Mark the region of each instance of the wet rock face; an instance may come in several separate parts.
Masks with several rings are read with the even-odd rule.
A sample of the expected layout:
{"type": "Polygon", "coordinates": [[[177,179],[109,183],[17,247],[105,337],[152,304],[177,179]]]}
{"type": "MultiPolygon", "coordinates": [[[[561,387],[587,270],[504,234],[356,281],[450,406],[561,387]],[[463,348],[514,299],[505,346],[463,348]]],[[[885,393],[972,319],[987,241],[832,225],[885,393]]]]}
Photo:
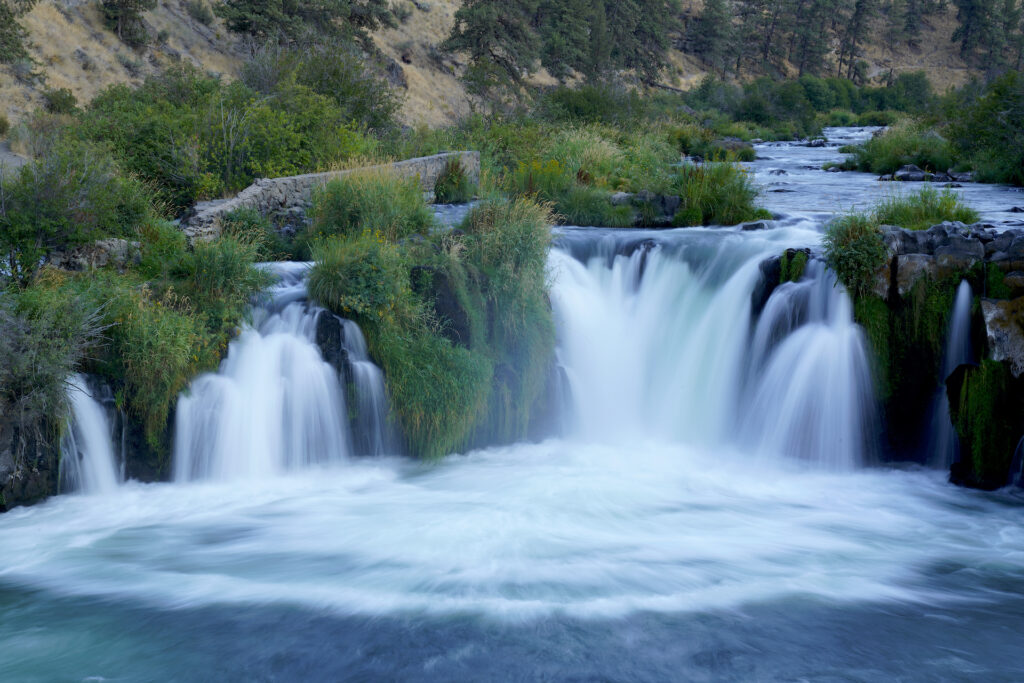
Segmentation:
{"type": "Polygon", "coordinates": [[[982,299],[981,305],[990,357],[992,360],[1008,362],[1014,378],[1020,378],[1024,373],[1024,297],[1012,300],[982,299]]]}
{"type": "Polygon", "coordinates": [[[54,267],[70,271],[85,271],[110,265],[122,270],[130,265],[138,263],[141,255],[139,242],[131,242],[127,240],[115,238],[101,240],[69,250],[56,251],[50,255],[50,262],[54,267]]]}
{"type": "Polygon", "coordinates": [[[0,513],[17,506],[32,504],[57,493],[59,468],[59,450],[56,444],[47,442],[45,426],[37,425],[20,425],[8,417],[0,416],[0,513]]]}
{"type": "Polygon", "coordinates": [[[470,323],[468,314],[461,304],[447,275],[436,268],[425,266],[417,266],[412,269],[411,276],[413,290],[427,301],[432,301],[435,315],[443,324],[441,334],[455,345],[469,348],[471,341],[470,323]]]}

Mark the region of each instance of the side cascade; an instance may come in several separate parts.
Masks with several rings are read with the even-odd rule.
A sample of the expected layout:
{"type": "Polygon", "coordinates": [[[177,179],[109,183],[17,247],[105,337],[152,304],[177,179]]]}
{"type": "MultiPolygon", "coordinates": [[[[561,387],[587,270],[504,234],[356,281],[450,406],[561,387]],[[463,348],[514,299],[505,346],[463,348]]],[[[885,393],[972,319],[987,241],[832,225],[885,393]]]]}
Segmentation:
{"type": "MultiPolygon", "coordinates": [[[[307,303],[306,279],[310,264],[296,263],[275,263],[262,265],[279,279],[252,312],[253,321],[231,345],[218,373],[199,376],[179,400],[176,418],[174,476],[179,481],[212,479],[223,480],[267,477],[298,468],[344,462],[354,452],[344,388],[338,370],[325,360],[316,343],[317,320],[324,311],[307,303]]],[[[382,401],[383,379],[376,399],[382,401]]],[[[363,401],[361,390],[355,393],[363,401]]]]}
{"type": "Polygon", "coordinates": [[[566,230],[559,237],[550,259],[554,284],[552,296],[559,332],[559,356],[568,374],[572,398],[572,433],[585,440],[662,440],[717,449],[739,446],[762,456],[795,459],[829,469],[847,469],[860,465],[871,450],[875,413],[870,362],[863,333],[853,320],[851,301],[823,264],[811,261],[801,281],[776,286],[762,312],[754,310],[755,289],[764,283],[760,264],[783,251],[777,242],[715,231],[693,230],[623,235],[566,230]]]}
{"type": "Polygon", "coordinates": [[[112,428],[105,409],[93,395],[84,376],[75,374],[69,378],[67,392],[71,410],[70,423],[61,445],[60,478],[60,490],[67,492],[80,492],[86,494],[102,494],[110,492],[117,488],[121,480],[118,471],[112,439],[112,428]]]}
{"type": "Polygon", "coordinates": [[[940,386],[937,390],[933,403],[931,425],[927,443],[928,463],[945,471],[955,462],[959,460],[959,440],[950,416],[950,408],[945,381],[961,365],[970,363],[974,361],[970,336],[971,310],[973,303],[973,290],[967,281],[962,281],[958,288],[950,318],[941,371],[940,386]]]}

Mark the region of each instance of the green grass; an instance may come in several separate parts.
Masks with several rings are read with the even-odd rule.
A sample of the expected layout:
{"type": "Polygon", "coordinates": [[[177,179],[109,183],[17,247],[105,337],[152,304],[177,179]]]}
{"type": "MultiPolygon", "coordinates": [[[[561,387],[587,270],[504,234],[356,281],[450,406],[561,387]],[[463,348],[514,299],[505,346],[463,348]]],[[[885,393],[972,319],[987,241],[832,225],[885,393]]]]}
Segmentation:
{"type": "Polygon", "coordinates": [[[979,213],[965,204],[957,194],[947,189],[940,192],[933,188],[925,187],[917,192],[901,196],[897,195],[891,196],[878,203],[873,211],[875,219],[881,224],[898,226],[913,230],[922,230],[946,221],[957,221],[970,224],[980,221],[979,213]]]}
{"type": "Polygon", "coordinates": [[[827,263],[836,274],[839,280],[856,300],[872,290],[877,273],[886,263],[887,252],[878,223],[873,217],[862,214],[851,213],[833,220],[826,229],[823,245],[827,263]]]}
{"type": "Polygon", "coordinates": [[[433,214],[423,200],[419,182],[416,178],[402,178],[393,172],[385,170],[355,171],[314,191],[312,198],[311,225],[305,236],[309,241],[333,235],[355,236],[365,233],[379,233],[389,240],[396,241],[412,234],[429,232],[434,223],[433,214]]]}
{"type": "Polygon", "coordinates": [[[435,202],[446,204],[461,204],[471,201],[477,188],[473,185],[458,159],[451,159],[446,163],[445,167],[435,183],[434,192],[435,202]]]}
{"type": "Polygon", "coordinates": [[[856,148],[850,160],[844,167],[855,166],[858,170],[879,174],[891,174],[906,165],[912,164],[932,173],[944,172],[958,164],[958,158],[952,144],[937,132],[919,123],[906,119],[896,123],[881,134],[874,137],[856,148]]]}

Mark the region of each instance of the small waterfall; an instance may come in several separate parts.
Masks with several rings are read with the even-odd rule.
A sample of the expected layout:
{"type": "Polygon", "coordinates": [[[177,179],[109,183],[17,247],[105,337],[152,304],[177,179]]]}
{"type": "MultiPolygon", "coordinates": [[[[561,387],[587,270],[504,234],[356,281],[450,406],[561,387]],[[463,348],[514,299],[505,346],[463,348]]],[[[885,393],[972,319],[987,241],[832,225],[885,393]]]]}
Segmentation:
{"type": "Polygon", "coordinates": [[[351,382],[354,411],[352,418],[353,448],[356,455],[379,455],[395,452],[397,439],[389,419],[389,411],[383,371],[370,359],[365,339],[359,326],[352,321],[341,319],[342,331],[342,345],[346,355],[344,372],[347,381],[351,382]]]}
{"type": "Polygon", "coordinates": [[[821,263],[810,263],[803,282],[782,285],[772,294],[755,327],[752,323],[752,294],[761,277],[760,262],[781,252],[780,247],[736,236],[688,231],[667,233],[641,241],[634,235],[624,235],[614,251],[616,238],[604,232],[589,236],[569,233],[552,251],[551,266],[555,281],[552,294],[559,334],[559,356],[567,370],[573,401],[573,431],[587,440],[662,438],[688,443],[715,446],[743,444],[764,455],[794,458],[831,468],[848,468],[861,463],[870,438],[873,415],[870,363],[862,333],[854,322],[850,300],[821,263]]]}
{"type": "Polygon", "coordinates": [[[862,464],[864,453],[872,447],[870,434],[874,433],[870,363],[862,332],[854,321],[850,300],[821,261],[811,261],[801,282],[783,284],[774,292],[761,316],[753,337],[751,369],[748,382],[752,396],[744,411],[742,433],[749,446],[821,464],[831,469],[845,469],[862,464]]]}
{"type": "Polygon", "coordinates": [[[112,432],[105,409],[94,397],[89,389],[85,376],[73,375],[68,381],[68,397],[71,408],[70,424],[62,444],[60,467],[60,488],[65,491],[76,491],[88,494],[106,493],[116,489],[120,481],[112,441],[112,432]]]}
{"type": "Polygon", "coordinates": [[[940,385],[933,402],[931,425],[929,430],[927,451],[929,463],[938,468],[947,469],[959,459],[959,440],[951,420],[948,398],[945,381],[959,366],[973,361],[970,337],[971,310],[973,303],[973,292],[968,282],[964,280],[959,286],[951,313],[941,370],[940,385]]]}
{"type": "MultiPolygon", "coordinates": [[[[263,265],[280,279],[270,291],[268,301],[254,308],[252,326],[247,326],[231,346],[218,372],[199,377],[179,400],[176,423],[175,454],[175,476],[176,480],[251,478],[269,476],[302,466],[342,462],[353,452],[344,390],[337,370],[324,359],[316,343],[317,321],[323,310],[306,304],[306,280],[309,264],[281,263],[263,265]]],[[[370,374],[368,358],[357,368],[360,379],[355,382],[360,404],[370,400],[362,391],[372,385],[377,400],[383,393],[383,381],[378,377],[374,383],[362,376],[370,374]]],[[[381,442],[382,427],[369,441],[381,442]]]]}

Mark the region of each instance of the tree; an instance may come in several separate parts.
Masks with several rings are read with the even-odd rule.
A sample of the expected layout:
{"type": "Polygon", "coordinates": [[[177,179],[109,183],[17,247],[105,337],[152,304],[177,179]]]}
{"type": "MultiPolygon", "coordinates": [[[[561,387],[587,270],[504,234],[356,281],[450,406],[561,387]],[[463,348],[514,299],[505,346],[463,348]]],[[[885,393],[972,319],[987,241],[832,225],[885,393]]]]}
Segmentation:
{"type": "Polygon", "coordinates": [[[102,0],[101,7],[107,25],[116,32],[121,40],[131,45],[142,45],[148,41],[148,35],[142,20],[143,13],[155,9],[158,0],[102,0]]]}
{"type": "Polygon", "coordinates": [[[17,20],[21,16],[31,10],[38,0],[0,0],[0,64],[9,63],[28,58],[24,45],[25,31],[17,20]]]}
{"type": "Polygon", "coordinates": [[[733,41],[733,27],[732,16],[724,0],[706,0],[704,7],[691,28],[690,35],[694,51],[706,64],[719,71],[724,71],[726,67],[726,61],[729,49],[733,41]]]}
{"type": "Polygon", "coordinates": [[[388,0],[227,0],[215,10],[226,22],[230,30],[249,35],[262,41],[270,39],[286,42],[305,40],[310,33],[321,36],[355,38],[368,52],[376,52],[369,33],[379,28],[396,26],[397,22],[388,0]]]}

